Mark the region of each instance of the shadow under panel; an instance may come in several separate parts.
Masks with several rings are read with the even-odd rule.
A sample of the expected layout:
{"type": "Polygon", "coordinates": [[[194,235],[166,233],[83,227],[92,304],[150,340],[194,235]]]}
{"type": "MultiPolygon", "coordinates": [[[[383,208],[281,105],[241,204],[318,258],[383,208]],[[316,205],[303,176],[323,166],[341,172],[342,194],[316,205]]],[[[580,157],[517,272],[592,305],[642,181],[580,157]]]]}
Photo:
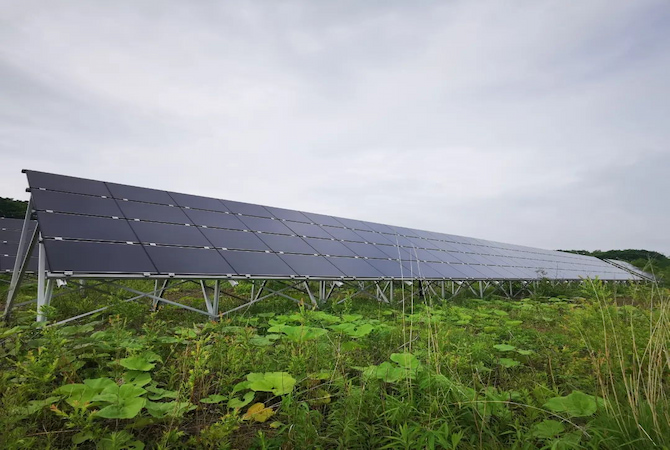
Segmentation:
{"type": "Polygon", "coordinates": [[[41,188],[58,191],[99,196],[110,196],[110,192],[102,181],[91,180],[80,178],[65,176],[33,171],[26,171],[29,185],[33,191],[41,188]]]}
{"type": "Polygon", "coordinates": [[[68,215],[55,213],[47,213],[41,211],[37,213],[40,226],[41,233],[44,238],[54,238],[58,237],[66,239],[91,240],[130,242],[137,242],[137,238],[125,219],[117,219],[98,217],[68,215]]]}
{"type": "Polygon", "coordinates": [[[174,204],[174,201],[166,191],[138,187],[112,183],[106,183],[111,195],[116,199],[122,200],[126,199],[128,200],[168,205],[174,204]]]}
{"type": "Polygon", "coordinates": [[[109,198],[95,197],[83,195],[38,190],[32,192],[32,199],[37,210],[49,210],[57,212],[92,215],[107,217],[117,216],[118,217],[123,216],[114,199],[109,198]]]}
{"type": "Polygon", "coordinates": [[[62,272],[71,271],[77,273],[110,273],[139,274],[147,272],[155,273],[156,269],[141,245],[136,245],[109,243],[102,243],[67,241],[44,240],[44,243],[50,270],[54,272],[62,272]]]}
{"type": "Polygon", "coordinates": [[[130,225],[142,244],[159,244],[198,247],[206,247],[211,246],[210,242],[204,236],[197,227],[174,224],[146,222],[129,221],[130,225]]]}
{"type": "Polygon", "coordinates": [[[186,275],[222,275],[235,274],[234,270],[219,253],[216,249],[211,249],[150,246],[145,246],[146,250],[157,269],[160,274],[168,274],[172,273],[186,275]]]}
{"type": "Polygon", "coordinates": [[[242,276],[254,276],[261,277],[265,276],[272,277],[289,277],[297,275],[291,268],[274,253],[233,251],[218,250],[234,268],[235,273],[242,276]]]}
{"type": "Polygon", "coordinates": [[[328,278],[342,277],[344,274],[339,270],[325,258],[320,256],[302,255],[290,255],[286,254],[278,256],[293,269],[300,277],[304,276],[315,277],[330,277],[328,278]]]}
{"type": "Polygon", "coordinates": [[[215,247],[219,248],[235,250],[248,250],[265,251],[270,249],[255,233],[244,231],[228,230],[212,228],[198,228],[215,247]]]}

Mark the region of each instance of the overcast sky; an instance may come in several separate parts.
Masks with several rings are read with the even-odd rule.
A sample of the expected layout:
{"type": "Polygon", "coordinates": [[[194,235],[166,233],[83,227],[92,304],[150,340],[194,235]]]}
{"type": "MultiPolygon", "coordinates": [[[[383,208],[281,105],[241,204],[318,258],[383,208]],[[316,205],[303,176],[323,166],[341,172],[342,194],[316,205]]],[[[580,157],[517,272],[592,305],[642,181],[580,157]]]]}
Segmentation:
{"type": "Polygon", "coordinates": [[[27,199],[24,168],[304,210],[546,248],[645,248],[670,254],[670,6],[667,0],[539,1],[496,2],[294,1],[241,2],[205,1],[0,1],[0,196],[27,199]]]}

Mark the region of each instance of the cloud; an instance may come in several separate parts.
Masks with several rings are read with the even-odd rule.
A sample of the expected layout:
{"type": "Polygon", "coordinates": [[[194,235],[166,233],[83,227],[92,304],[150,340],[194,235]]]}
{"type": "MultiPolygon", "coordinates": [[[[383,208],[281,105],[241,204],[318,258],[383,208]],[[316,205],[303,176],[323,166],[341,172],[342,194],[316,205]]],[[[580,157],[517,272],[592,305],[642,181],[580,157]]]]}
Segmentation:
{"type": "Polygon", "coordinates": [[[668,152],[670,93],[666,79],[670,69],[670,13],[664,1],[524,2],[511,3],[483,2],[339,2],[332,4],[305,2],[182,3],[149,1],[126,4],[93,1],[54,4],[32,0],[4,6],[0,18],[0,195],[25,198],[21,167],[327,213],[552,248],[597,248],[647,247],[670,254],[670,239],[661,232],[670,215],[657,194],[668,190],[668,152]]]}

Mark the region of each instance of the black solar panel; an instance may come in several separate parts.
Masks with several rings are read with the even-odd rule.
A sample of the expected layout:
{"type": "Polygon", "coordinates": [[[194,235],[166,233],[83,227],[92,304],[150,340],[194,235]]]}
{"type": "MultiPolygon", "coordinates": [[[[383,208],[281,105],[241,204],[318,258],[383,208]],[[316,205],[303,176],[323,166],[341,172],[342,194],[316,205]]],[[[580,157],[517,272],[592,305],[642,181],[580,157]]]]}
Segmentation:
{"type": "Polygon", "coordinates": [[[157,271],[162,274],[168,274],[172,273],[190,275],[218,275],[235,274],[234,270],[217,250],[213,249],[148,246],[146,251],[156,267],[157,271]]]}
{"type": "MultiPolygon", "coordinates": [[[[0,273],[10,273],[13,271],[21,235],[21,231],[23,226],[24,221],[21,219],[8,218],[0,217],[0,273]]],[[[30,273],[37,271],[37,257],[33,256],[29,261],[27,269],[30,273]]],[[[30,221],[28,229],[30,239],[36,225],[36,221],[30,221]]]]}
{"type": "Polygon", "coordinates": [[[244,276],[290,277],[298,275],[295,271],[284,262],[278,255],[273,253],[257,252],[227,251],[221,250],[220,252],[224,257],[232,266],[237,274],[244,276]]]}
{"type": "Polygon", "coordinates": [[[138,239],[126,220],[102,217],[82,216],[78,217],[74,221],[72,215],[39,211],[37,214],[40,225],[40,230],[43,238],[57,238],[87,240],[111,241],[126,242],[138,242],[138,239]]]}
{"type": "Polygon", "coordinates": [[[241,250],[254,251],[265,251],[270,249],[255,233],[233,230],[229,230],[210,228],[200,228],[199,229],[214,247],[221,249],[241,250]]]}
{"type": "Polygon", "coordinates": [[[210,198],[178,193],[170,192],[169,195],[174,200],[174,204],[187,209],[199,209],[222,212],[229,212],[229,209],[225,206],[221,200],[210,198]]]}
{"type": "Polygon", "coordinates": [[[200,230],[194,226],[189,226],[173,224],[133,221],[130,221],[130,226],[137,238],[132,240],[138,240],[143,243],[180,246],[201,247],[201,248],[213,246],[210,242],[200,230]]]}
{"type": "Polygon", "coordinates": [[[46,239],[44,243],[48,262],[53,272],[72,272],[110,274],[147,273],[157,273],[155,266],[149,258],[143,246],[113,243],[97,243],[65,240],[61,241],[46,239]]]}
{"type": "MultiPolygon", "coordinates": [[[[28,178],[44,241],[50,271],[90,274],[159,274],[221,276],[344,278],[369,279],[391,278],[460,279],[572,279],[597,276],[606,279],[637,279],[635,275],[595,258],[440,233],[226,200],[29,171],[28,178]]],[[[4,246],[18,245],[18,232],[6,230],[4,246]]],[[[1,252],[0,270],[9,264],[1,252]]]]}

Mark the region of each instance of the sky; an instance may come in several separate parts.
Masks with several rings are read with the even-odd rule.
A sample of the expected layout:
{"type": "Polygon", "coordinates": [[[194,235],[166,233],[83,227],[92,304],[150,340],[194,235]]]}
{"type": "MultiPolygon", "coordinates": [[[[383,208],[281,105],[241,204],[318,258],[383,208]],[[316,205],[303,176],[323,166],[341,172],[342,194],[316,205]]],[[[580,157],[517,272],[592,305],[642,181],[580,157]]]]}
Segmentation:
{"type": "Polygon", "coordinates": [[[670,6],[667,0],[513,1],[323,1],[72,1],[0,0],[0,196],[28,199],[22,168],[335,215],[550,249],[601,249],[642,248],[670,254],[670,6]]]}

